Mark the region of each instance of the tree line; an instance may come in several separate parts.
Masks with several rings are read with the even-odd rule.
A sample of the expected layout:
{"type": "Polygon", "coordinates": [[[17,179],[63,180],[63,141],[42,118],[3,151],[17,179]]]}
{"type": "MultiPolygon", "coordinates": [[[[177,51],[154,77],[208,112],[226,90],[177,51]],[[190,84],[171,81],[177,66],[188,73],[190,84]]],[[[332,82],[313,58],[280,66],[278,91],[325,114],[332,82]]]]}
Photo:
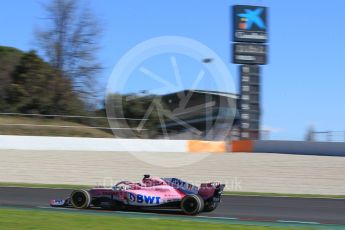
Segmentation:
{"type": "Polygon", "coordinates": [[[102,92],[98,86],[97,81],[102,68],[97,59],[97,53],[100,47],[99,42],[101,31],[100,22],[88,7],[84,6],[82,1],[76,0],[53,0],[42,4],[44,11],[44,15],[36,15],[42,19],[39,27],[34,29],[35,48],[28,52],[23,52],[15,48],[7,47],[0,47],[0,110],[4,112],[36,113],[49,114],[81,114],[96,106],[94,102],[102,92]]]}
{"type": "MultiPolygon", "coordinates": [[[[79,0],[52,0],[47,3],[42,3],[45,14],[40,16],[42,20],[39,27],[34,29],[35,47],[27,53],[11,47],[0,46],[0,112],[21,113],[31,114],[33,113],[53,115],[87,115],[106,116],[105,105],[95,103],[96,99],[100,99],[104,91],[97,84],[102,68],[97,58],[100,47],[100,40],[102,33],[101,22],[92,11],[79,0]]],[[[139,120],[128,120],[128,126],[135,128],[139,125],[140,121],[146,114],[147,110],[156,96],[152,95],[141,96],[133,95],[114,95],[109,96],[115,98],[122,98],[122,117],[127,118],[135,118],[139,120]],[[130,97],[136,100],[126,100],[130,97]]],[[[157,112],[153,110],[143,128],[151,130],[147,136],[154,136],[159,125],[159,117],[157,112]]],[[[108,126],[107,121],[76,120],[89,125],[100,126],[108,126]]]]}
{"type": "Polygon", "coordinates": [[[0,106],[0,110],[4,112],[25,113],[56,114],[81,114],[85,109],[85,105],[79,96],[74,93],[70,80],[66,77],[61,72],[50,65],[37,55],[35,51],[22,52],[14,48],[6,47],[0,47],[0,61],[1,65],[0,72],[1,89],[0,106]]]}
{"type": "MultiPolygon", "coordinates": [[[[72,81],[58,69],[54,67],[40,57],[35,51],[23,52],[15,48],[0,46],[0,83],[0,111],[10,113],[41,114],[82,115],[90,114],[100,116],[105,116],[106,112],[103,104],[99,110],[92,110],[88,109],[85,103],[74,89],[72,81]]],[[[116,94],[111,94],[107,100],[113,102],[114,106],[121,105],[116,112],[117,117],[122,118],[133,118],[126,121],[127,125],[135,130],[140,123],[140,119],[144,118],[156,95],[148,95],[140,96],[133,94],[124,95],[116,94]]],[[[150,130],[144,134],[150,138],[157,135],[157,127],[160,125],[158,111],[155,109],[147,115],[147,121],[143,124],[143,128],[150,130]]],[[[79,122],[90,125],[107,126],[107,121],[78,120],[79,122]]],[[[134,131],[135,136],[139,137],[143,133],[134,131]]]]}

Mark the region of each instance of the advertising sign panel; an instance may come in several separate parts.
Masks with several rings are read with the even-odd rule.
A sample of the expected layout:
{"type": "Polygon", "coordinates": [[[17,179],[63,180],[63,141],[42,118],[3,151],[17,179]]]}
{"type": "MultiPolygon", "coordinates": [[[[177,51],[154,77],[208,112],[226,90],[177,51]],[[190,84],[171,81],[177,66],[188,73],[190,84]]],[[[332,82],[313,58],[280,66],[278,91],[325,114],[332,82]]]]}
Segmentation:
{"type": "Polygon", "coordinates": [[[234,38],[234,42],[256,42],[263,43],[267,42],[268,38],[267,29],[267,8],[260,6],[238,5],[233,6],[234,38]]]}

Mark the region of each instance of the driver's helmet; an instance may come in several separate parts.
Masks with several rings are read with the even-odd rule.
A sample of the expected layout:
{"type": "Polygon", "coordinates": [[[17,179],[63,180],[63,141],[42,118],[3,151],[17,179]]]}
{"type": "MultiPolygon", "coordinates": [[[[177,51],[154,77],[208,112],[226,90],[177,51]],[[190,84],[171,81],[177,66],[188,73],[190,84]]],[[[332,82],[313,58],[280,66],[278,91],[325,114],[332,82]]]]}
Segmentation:
{"type": "Polygon", "coordinates": [[[149,176],[151,175],[144,175],[144,178],[142,180],[143,185],[147,186],[145,187],[150,187],[154,186],[161,185],[165,184],[163,180],[161,178],[151,177],[149,176]]]}

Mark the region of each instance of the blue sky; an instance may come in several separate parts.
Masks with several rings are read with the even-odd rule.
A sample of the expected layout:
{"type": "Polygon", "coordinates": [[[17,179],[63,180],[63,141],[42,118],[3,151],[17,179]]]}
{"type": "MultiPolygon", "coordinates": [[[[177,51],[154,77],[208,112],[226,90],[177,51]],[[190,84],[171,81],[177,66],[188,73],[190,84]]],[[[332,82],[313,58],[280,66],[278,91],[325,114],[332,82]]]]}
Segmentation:
{"type": "MultiPolygon", "coordinates": [[[[98,82],[105,86],[115,64],[127,51],[140,42],[159,36],[170,35],[184,36],[200,41],[215,51],[228,66],[237,87],[238,67],[230,62],[231,25],[230,20],[230,6],[237,4],[261,5],[269,7],[269,64],[263,67],[262,81],[263,127],[272,129],[271,139],[303,139],[308,126],[313,125],[318,130],[345,130],[345,111],[343,99],[345,98],[345,47],[344,43],[345,39],[344,15],[345,1],[341,0],[316,1],[306,0],[275,1],[267,0],[166,0],[88,0],[87,2],[103,22],[105,31],[102,40],[102,49],[99,56],[105,68],[98,82]]],[[[0,15],[0,45],[12,46],[26,51],[35,48],[33,32],[34,28],[41,24],[43,13],[40,3],[45,1],[25,0],[2,0],[0,4],[2,11],[0,15]]],[[[192,82],[195,75],[191,68],[183,71],[186,82],[192,82]]],[[[165,76],[169,74],[163,71],[172,70],[161,67],[158,71],[165,76]]],[[[206,83],[200,87],[209,87],[206,83]]]]}

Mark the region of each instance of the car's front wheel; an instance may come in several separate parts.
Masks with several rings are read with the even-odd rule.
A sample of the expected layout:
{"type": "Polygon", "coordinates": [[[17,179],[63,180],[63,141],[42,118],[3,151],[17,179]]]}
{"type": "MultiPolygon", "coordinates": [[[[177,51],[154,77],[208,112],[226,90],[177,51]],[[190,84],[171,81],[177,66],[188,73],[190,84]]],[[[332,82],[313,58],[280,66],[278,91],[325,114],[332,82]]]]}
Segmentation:
{"type": "Polygon", "coordinates": [[[91,198],[89,192],[85,190],[74,190],[71,194],[71,203],[74,208],[83,209],[87,208],[89,207],[91,202],[91,198]]]}
{"type": "Polygon", "coordinates": [[[181,204],[181,208],[184,213],[188,215],[196,215],[200,213],[204,208],[204,200],[198,195],[193,194],[191,195],[187,195],[182,199],[181,204]]]}

